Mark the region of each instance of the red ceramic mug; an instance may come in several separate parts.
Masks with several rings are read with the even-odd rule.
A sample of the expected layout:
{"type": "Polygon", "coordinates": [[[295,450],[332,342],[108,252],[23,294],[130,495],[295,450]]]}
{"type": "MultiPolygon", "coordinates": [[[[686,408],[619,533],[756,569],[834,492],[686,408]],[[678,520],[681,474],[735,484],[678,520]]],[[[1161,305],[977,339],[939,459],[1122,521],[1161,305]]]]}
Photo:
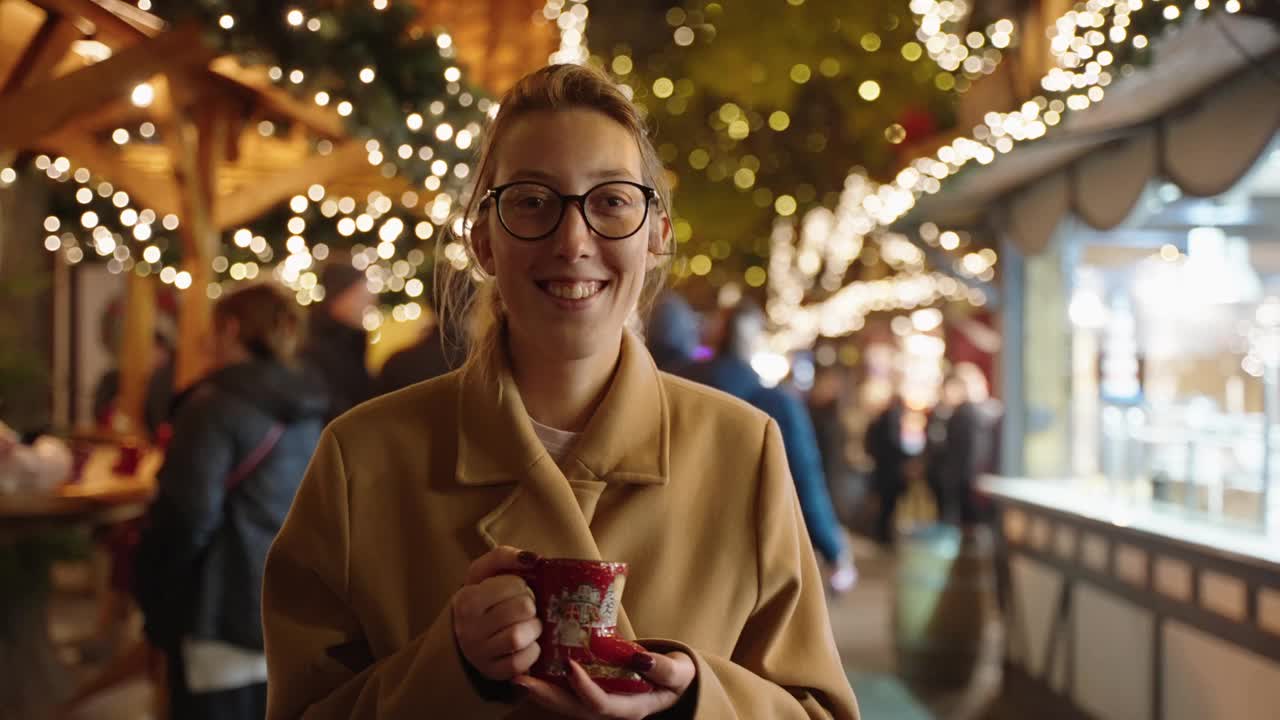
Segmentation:
{"type": "Polygon", "coordinates": [[[538,616],[544,626],[539,638],[540,656],[529,672],[533,676],[568,688],[569,659],[577,662],[598,685],[607,692],[629,694],[649,692],[655,688],[627,665],[637,652],[645,652],[644,647],[617,636],[617,618],[627,574],[627,563],[568,559],[542,558],[531,568],[520,573],[534,593],[538,616]]]}

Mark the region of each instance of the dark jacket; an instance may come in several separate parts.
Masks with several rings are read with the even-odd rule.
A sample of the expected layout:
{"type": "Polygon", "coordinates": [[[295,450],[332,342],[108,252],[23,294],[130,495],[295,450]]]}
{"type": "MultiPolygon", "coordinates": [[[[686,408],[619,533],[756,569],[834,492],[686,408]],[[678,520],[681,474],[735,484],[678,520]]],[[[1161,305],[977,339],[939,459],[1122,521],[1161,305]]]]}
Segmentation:
{"type": "Polygon", "coordinates": [[[904,467],[910,456],[906,451],[902,439],[903,406],[900,401],[894,401],[868,426],[864,439],[864,448],[867,454],[874,462],[873,483],[877,491],[883,494],[900,492],[905,488],[904,467]]]}
{"type": "Polygon", "coordinates": [[[375,383],[375,394],[380,395],[395,391],[416,383],[440,376],[460,367],[465,360],[466,349],[463,345],[444,339],[438,329],[434,329],[414,344],[393,354],[384,364],[375,383]]]}
{"type": "Polygon", "coordinates": [[[373,397],[373,383],[366,364],[367,337],[364,330],[347,326],[333,319],[321,305],[309,318],[308,338],[302,353],[302,361],[323,384],[329,397],[329,406],[324,416],[326,423],[360,403],[373,397]]]}
{"type": "Polygon", "coordinates": [[[779,425],[788,462],[811,542],[826,561],[833,562],[844,553],[845,545],[827,488],[813,425],[801,400],[781,389],[764,387],[755,371],[746,363],[738,359],[721,357],[689,367],[684,374],[688,378],[715,388],[746,401],[770,415],[779,425]]]}
{"type": "Polygon", "coordinates": [[[158,493],[138,555],[139,601],[147,618],[147,633],[155,643],[168,648],[184,635],[217,640],[255,650],[263,647],[260,613],[260,592],[266,555],[285,518],[319,437],[327,396],[300,372],[270,360],[256,360],[220,369],[179,397],[175,412],[174,433],[158,476],[158,493]],[[234,469],[256,450],[277,422],[285,428],[270,453],[229,493],[226,484],[234,469]]]}
{"type": "Polygon", "coordinates": [[[978,476],[993,469],[996,430],[1000,417],[999,403],[988,401],[983,403],[966,402],[956,407],[946,422],[946,434],[942,457],[940,480],[944,497],[948,498],[948,508],[958,514],[961,522],[968,523],[976,519],[973,491],[978,476]]]}

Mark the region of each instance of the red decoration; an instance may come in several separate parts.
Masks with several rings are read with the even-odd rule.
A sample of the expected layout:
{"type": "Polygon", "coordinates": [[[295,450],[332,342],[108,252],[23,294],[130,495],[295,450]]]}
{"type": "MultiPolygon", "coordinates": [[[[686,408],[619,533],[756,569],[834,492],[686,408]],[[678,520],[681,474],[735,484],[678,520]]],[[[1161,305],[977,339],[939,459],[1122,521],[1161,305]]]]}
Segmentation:
{"type": "Polygon", "coordinates": [[[568,689],[569,659],[577,662],[603,690],[613,693],[632,694],[653,691],[653,685],[626,666],[636,653],[645,651],[643,647],[617,636],[616,624],[627,573],[627,563],[564,559],[541,559],[535,567],[522,575],[535,594],[538,616],[544,625],[540,638],[541,654],[529,674],[568,689]]]}

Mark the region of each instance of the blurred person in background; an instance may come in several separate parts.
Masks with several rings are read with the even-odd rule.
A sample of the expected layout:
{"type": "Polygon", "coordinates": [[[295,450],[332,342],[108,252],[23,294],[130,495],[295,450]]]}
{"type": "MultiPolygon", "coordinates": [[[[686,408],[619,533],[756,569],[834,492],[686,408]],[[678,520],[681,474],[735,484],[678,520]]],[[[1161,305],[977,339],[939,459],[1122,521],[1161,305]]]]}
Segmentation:
{"type": "Polygon", "coordinates": [[[248,287],[225,296],[215,307],[210,349],[213,370],[178,398],[175,410],[174,433],[157,478],[158,492],[137,555],[136,591],[148,639],[167,656],[171,718],[185,720],[260,720],[266,713],[266,667],[261,619],[261,588],[266,554],[285,518],[322,428],[328,398],[309,376],[295,367],[296,348],[301,338],[302,318],[296,302],[281,290],[266,284],[248,287]]]}
{"type": "Polygon", "coordinates": [[[717,353],[712,359],[689,367],[685,377],[718,389],[745,401],[768,413],[779,425],[787,458],[811,542],[827,565],[829,588],[841,593],[853,587],[857,577],[852,554],[832,505],[823,468],[823,460],[812,423],[802,401],[781,388],[766,388],[750,363],[751,357],[764,346],[765,315],[753,300],[743,299],[727,313],[717,353]]]}
{"type": "Polygon", "coordinates": [[[846,525],[852,523],[855,510],[865,491],[864,480],[853,468],[849,458],[849,431],[846,425],[847,405],[847,369],[842,365],[816,365],[813,385],[808,396],[808,409],[815,433],[829,492],[838,518],[846,525]]]}
{"type": "Polygon", "coordinates": [[[324,299],[314,307],[308,318],[308,337],[302,353],[303,363],[322,380],[328,393],[330,405],[325,414],[326,423],[349,409],[373,396],[374,386],[366,363],[367,333],[363,324],[365,311],[374,301],[374,296],[368,289],[364,272],[353,267],[347,258],[332,256],[321,272],[320,282],[325,291],[324,299]]]}
{"type": "MultiPolygon", "coordinates": [[[[143,411],[146,435],[153,440],[163,441],[165,433],[162,429],[168,423],[173,398],[174,376],[174,354],[172,321],[162,314],[157,317],[157,329],[155,333],[143,411]]],[[[117,431],[117,404],[120,387],[120,371],[118,367],[109,370],[102,375],[94,389],[93,402],[93,414],[96,426],[103,431],[117,431]]]]}
{"type": "Polygon", "coordinates": [[[445,374],[461,367],[467,355],[465,330],[460,323],[450,317],[441,317],[438,309],[435,322],[426,328],[419,339],[411,345],[391,355],[383,365],[375,382],[375,395],[382,395],[445,374]]]}
{"type": "Polygon", "coordinates": [[[947,420],[945,447],[942,460],[942,486],[947,508],[947,521],[965,526],[980,522],[981,514],[975,489],[977,477],[994,469],[998,426],[1003,413],[1003,405],[990,397],[988,381],[980,368],[971,363],[958,363],[948,381],[956,384],[959,401],[947,420]]]}
{"type": "Polygon", "coordinates": [[[892,546],[895,538],[894,518],[899,500],[906,490],[905,467],[910,456],[904,446],[902,429],[905,404],[901,395],[893,394],[885,408],[868,427],[864,437],[865,451],[875,465],[872,474],[872,487],[879,497],[879,507],[875,529],[875,539],[884,547],[892,546]]]}
{"type": "Polygon", "coordinates": [[[935,501],[938,522],[954,522],[959,513],[953,498],[947,490],[948,460],[947,444],[948,424],[955,410],[967,400],[968,393],[965,381],[952,372],[943,381],[938,401],[930,411],[926,423],[926,441],[924,456],[926,482],[935,501]]]}
{"type": "Polygon", "coordinates": [[[682,376],[694,362],[699,344],[701,325],[699,315],[680,294],[668,289],[658,298],[651,314],[645,336],[647,345],[659,369],[682,376]]]}

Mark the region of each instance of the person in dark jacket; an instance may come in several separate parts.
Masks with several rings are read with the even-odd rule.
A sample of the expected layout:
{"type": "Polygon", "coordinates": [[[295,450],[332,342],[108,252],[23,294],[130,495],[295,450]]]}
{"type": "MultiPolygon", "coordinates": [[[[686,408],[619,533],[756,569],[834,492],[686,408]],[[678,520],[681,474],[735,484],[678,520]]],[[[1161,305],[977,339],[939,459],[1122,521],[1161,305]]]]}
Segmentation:
{"type": "Polygon", "coordinates": [[[944,379],[939,400],[930,411],[926,423],[926,441],[924,452],[926,482],[935,501],[939,523],[953,521],[957,514],[952,495],[947,492],[946,481],[948,458],[948,425],[952,415],[966,400],[967,392],[964,381],[952,372],[944,379]]]}
{"type": "Polygon", "coordinates": [[[898,501],[906,489],[904,470],[910,456],[903,445],[902,430],[904,404],[901,396],[895,394],[890,400],[888,405],[868,427],[864,437],[865,452],[874,462],[872,485],[879,497],[880,505],[875,532],[877,541],[886,546],[892,545],[895,538],[893,523],[898,501]]]}
{"type": "Polygon", "coordinates": [[[808,409],[815,433],[829,492],[838,518],[845,523],[852,523],[856,509],[865,492],[865,479],[853,469],[848,457],[848,429],[845,423],[845,415],[847,410],[845,380],[847,371],[844,366],[838,365],[818,366],[815,370],[813,386],[808,395],[808,409]]]}
{"type": "Polygon", "coordinates": [[[367,287],[365,273],[355,268],[344,258],[332,256],[321,272],[320,284],[325,288],[325,297],[310,313],[307,341],[302,353],[303,364],[323,381],[331,403],[324,416],[327,422],[374,395],[374,385],[366,363],[367,335],[363,324],[364,312],[373,303],[373,297],[367,287]]]}
{"type": "MultiPolygon", "coordinates": [[[[154,344],[152,352],[152,364],[148,378],[143,411],[143,418],[147,435],[154,439],[161,435],[161,427],[168,422],[173,400],[174,371],[172,343],[166,335],[157,332],[154,337],[154,344]]],[[[93,414],[97,427],[109,431],[115,429],[118,397],[120,389],[120,372],[118,368],[112,368],[102,375],[93,392],[93,414]]]]}
{"type": "Polygon", "coordinates": [[[467,350],[465,330],[460,324],[446,315],[437,317],[437,322],[427,329],[415,343],[391,355],[383,365],[376,380],[374,389],[376,395],[386,394],[432,378],[438,377],[461,367],[466,358],[467,350]]]}
{"type": "Polygon", "coordinates": [[[667,290],[656,300],[645,334],[646,344],[659,369],[668,372],[679,375],[685,372],[695,361],[700,335],[700,317],[682,296],[671,290],[667,290]]]}
{"type": "Polygon", "coordinates": [[[963,395],[947,420],[941,479],[944,496],[948,510],[945,520],[965,527],[981,520],[975,489],[976,481],[980,475],[993,469],[996,431],[1002,412],[1000,403],[990,398],[986,378],[978,367],[970,363],[959,363],[954,371],[954,380],[963,386],[963,395]]]}
{"type": "Polygon", "coordinates": [[[215,308],[212,372],[177,399],[174,433],[157,478],[158,493],[138,554],[138,594],[148,639],[168,655],[171,717],[185,719],[249,720],[265,717],[266,691],[260,592],[266,555],[285,518],[321,431],[328,399],[307,375],[292,366],[302,323],[295,301],[272,286],[256,285],[226,296],[215,308]]]}
{"type": "Polygon", "coordinates": [[[745,400],[771,416],[778,424],[806,526],[812,543],[829,567],[828,582],[833,591],[842,592],[852,588],[857,576],[852,555],[835,514],[828,491],[813,426],[802,401],[782,388],[766,388],[750,364],[750,358],[762,341],[765,328],[765,317],[757,304],[744,298],[728,315],[717,353],[711,360],[690,366],[683,376],[745,400]]]}

